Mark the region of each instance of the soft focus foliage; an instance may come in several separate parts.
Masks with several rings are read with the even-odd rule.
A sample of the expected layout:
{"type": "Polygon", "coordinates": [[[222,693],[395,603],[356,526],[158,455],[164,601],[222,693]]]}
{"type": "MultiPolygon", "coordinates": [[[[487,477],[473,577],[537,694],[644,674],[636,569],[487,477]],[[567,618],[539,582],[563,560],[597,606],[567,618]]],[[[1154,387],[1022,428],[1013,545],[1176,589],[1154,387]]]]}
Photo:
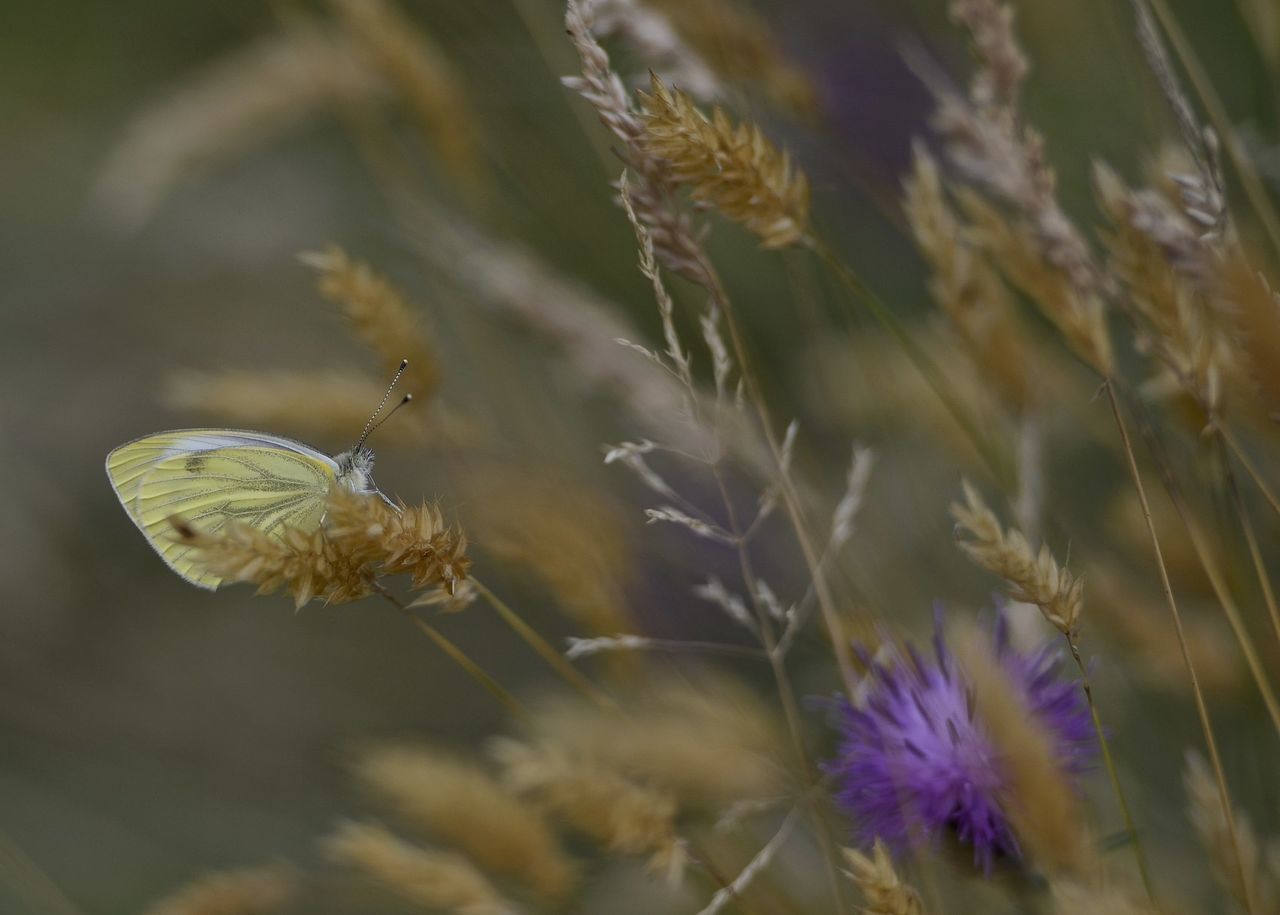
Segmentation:
{"type": "Polygon", "coordinates": [[[854,0],[341,0],[269,4],[16,4],[0,37],[4,206],[0,517],[0,912],[267,915],[740,912],[1273,914],[1280,903],[1280,597],[1280,17],[1267,0],[1133,0],[1123,4],[854,0]],[[268,471],[156,446],[168,478],[141,464],[167,547],[227,586],[202,593],[168,571],[118,506],[100,464],[120,442],[192,426],[258,429],[338,456],[369,429],[383,498],[319,480],[300,514],[268,471]],[[256,512],[236,492],[271,493],[256,512]]]}

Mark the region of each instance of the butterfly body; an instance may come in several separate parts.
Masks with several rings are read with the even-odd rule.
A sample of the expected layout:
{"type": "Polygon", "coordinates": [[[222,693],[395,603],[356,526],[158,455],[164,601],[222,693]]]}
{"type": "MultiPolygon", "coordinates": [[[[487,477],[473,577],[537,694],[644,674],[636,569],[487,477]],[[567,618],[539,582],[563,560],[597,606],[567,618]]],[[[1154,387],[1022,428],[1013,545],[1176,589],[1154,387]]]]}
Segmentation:
{"type": "Polygon", "coordinates": [[[113,450],[106,459],[107,474],[123,508],[156,552],[179,576],[200,587],[214,589],[223,579],[199,567],[190,554],[191,548],[172,535],[170,518],[179,517],[206,533],[218,533],[232,518],[282,540],[286,529],[315,530],[323,522],[328,494],[335,485],[383,497],[372,481],[373,452],[360,445],[333,458],[302,443],[264,433],[216,429],[187,429],[159,433],[131,441],[113,450]]]}

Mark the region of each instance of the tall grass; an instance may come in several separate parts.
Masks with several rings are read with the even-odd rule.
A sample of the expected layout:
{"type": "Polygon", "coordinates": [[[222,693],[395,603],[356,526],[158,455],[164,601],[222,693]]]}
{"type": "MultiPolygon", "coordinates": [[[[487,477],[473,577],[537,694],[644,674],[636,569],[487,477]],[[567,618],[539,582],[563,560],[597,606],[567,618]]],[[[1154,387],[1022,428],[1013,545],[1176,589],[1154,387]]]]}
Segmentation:
{"type": "MultiPolygon", "coordinates": [[[[1280,864],[1267,791],[1246,776],[1277,771],[1280,708],[1274,695],[1280,628],[1274,585],[1280,456],[1280,300],[1272,290],[1274,206],[1169,8],[1134,0],[1131,38],[1170,109],[1181,168],[1128,177],[1099,159],[1091,169],[1100,218],[1059,194],[1054,152],[1022,103],[1036,56],[1021,45],[1012,7],[994,0],[950,0],[945,10],[973,53],[968,79],[914,58],[935,106],[900,184],[900,215],[928,301],[877,291],[827,175],[808,177],[841,152],[813,87],[822,74],[784,53],[776,22],[728,0],[566,0],[563,25],[580,69],[563,80],[593,112],[616,160],[612,187],[582,178],[582,195],[619,204],[590,210],[611,239],[630,227],[639,279],[651,304],[633,320],[496,229],[502,196],[472,88],[408,4],[337,2],[197,75],[168,100],[141,112],[101,174],[99,203],[127,222],[147,219],[199,152],[210,166],[253,149],[284,108],[300,122],[324,108],[347,129],[405,233],[427,230],[421,268],[471,303],[537,332],[516,348],[558,366],[617,409],[597,430],[563,391],[538,445],[567,468],[546,474],[492,425],[481,393],[518,414],[528,363],[480,351],[481,373],[453,358],[444,304],[420,305],[367,263],[334,246],[302,256],[327,300],[382,363],[408,356],[423,410],[385,444],[447,455],[429,485],[464,494],[456,524],[440,509],[335,491],[320,527],[271,536],[245,523],[211,533],[180,517],[172,525],[213,573],[309,604],[387,599],[510,711],[510,731],[461,752],[423,746],[374,747],[351,765],[384,822],[342,822],[320,840],[324,864],[205,877],[156,904],[155,913],[288,911],[296,894],[337,874],[359,875],[357,912],[394,898],[425,912],[611,911],[638,878],[646,911],[1089,912],[1276,911],[1280,864]],[[820,347],[850,363],[869,347],[916,391],[887,421],[850,430],[836,419],[846,391],[804,405],[775,366],[790,359],[798,376],[818,375],[820,347]],[[444,632],[462,632],[486,602],[555,676],[551,697],[485,669],[444,632]],[[810,291],[833,292],[815,324],[797,320],[798,303],[752,295],[751,270],[775,258],[818,277],[810,291]],[[1009,588],[997,624],[975,623],[972,582],[952,546],[1009,588]],[[566,649],[525,617],[527,594],[555,602],[576,633],[566,649]],[[574,436],[626,438],[604,448],[606,475],[574,477],[574,436]],[[1186,796],[1145,784],[1145,768],[1183,757],[1192,741],[1186,796]],[[1136,548],[1106,524],[1111,497],[1136,502],[1143,540],[1136,548]],[[938,601],[932,654],[917,647],[929,606],[896,606],[878,596],[916,592],[938,601]],[[927,461],[938,483],[908,497],[906,464],[927,461]],[[1181,89],[1183,68],[1214,122],[1210,128],[1181,89]],[[1142,595],[1143,607],[1105,606],[1114,593],[1142,595]],[[1133,727],[1157,707],[1173,726],[1133,727]],[[758,245],[749,265],[721,252],[758,245]],[[424,143],[405,143],[400,117],[424,143]]],[[[371,383],[360,370],[191,373],[175,368],[172,402],[228,422],[330,429],[354,416],[371,383]]],[[[1249,28],[1272,22],[1262,4],[1241,3],[1249,28]]],[[[1274,69],[1274,40],[1258,39],[1274,69]]]]}

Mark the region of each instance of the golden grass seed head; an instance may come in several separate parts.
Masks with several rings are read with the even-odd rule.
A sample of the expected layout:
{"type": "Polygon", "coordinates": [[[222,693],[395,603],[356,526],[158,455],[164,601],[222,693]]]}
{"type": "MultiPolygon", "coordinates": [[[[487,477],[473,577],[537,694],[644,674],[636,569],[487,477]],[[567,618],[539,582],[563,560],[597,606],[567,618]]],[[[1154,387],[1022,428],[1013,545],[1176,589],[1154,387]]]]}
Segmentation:
{"type": "Polygon", "coordinates": [[[339,306],[356,336],[363,342],[389,367],[406,358],[410,363],[404,384],[418,397],[425,399],[434,393],[439,384],[440,367],[424,323],[403,293],[366,262],[353,258],[338,245],[331,245],[322,250],[303,253],[299,258],[318,272],[317,289],[323,297],[339,306]]]}
{"type": "Polygon", "coordinates": [[[490,745],[493,756],[502,768],[504,781],[512,791],[536,803],[612,853],[627,855],[648,855],[650,868],[676,878],[682,869],[685,856],[684,845],[675,831],[676,799],[671,793],[632,781],[600,763],[579,759],[561,748],[547,744],[532,744],[501,738],[490,745]]]}
{"type": "Polygon", "coordinates": [[[848,848],[843,850],[848,875],[861,892],[865,901],[864,911],[869,915],[924,915],[925,910],[919,894],[912,886],[901,879],[883,842],[877,839],[869,856],[857,850],[848,848]]]}
{"type": "Polygon", "coordinates": [[[322,849],[330,860],[359,870],[385,889],[416,905],[461,915],[516,915],[517,907],[503,896],[466,857],[455,853],[427,849],[406,841],[380,825],[368,823],[343,822],[321,840],[322,849]]]}
{"type": "Polygon", "coordinates": [[[650,93],[640,92],[643,109],[644,133],[641,141],[644,148],[667,164],[677,182],[690,188],[693,199],[714,205],[721,213],[758,236],[765,248],[781,248],[802,242],[809,233],[810,190],[807,177],[795,166],[787,152],[779,150],[754,123],[733,123],[723,108],[715,107],[709,119],[682,90],[668,88],[656,74],[651,74],[650,93]]]}
{"type": "Polygon", "coordinates": [[[966,481],[964,485],[965,504],[952,503],[951,513],[957,524],[957,544],[978,565],[1003,578],[1012,586],[1010,595],[1013,599],[1034,604],[1039,607],[1048,622],[1065,634],[1074,634],[1083,605],[1083,582],[1057,563],[1045,544],[1035,552],[1020,530],[1003,528],[994,513],[988,508],[975,488],[966,481]]]}
{"type": "Polygon", "coordinates": [[[540,812],[512,795],[474,763],[424,747],[391,744],[367,748],[355,759],[352,769],[358,782],[392,811],[439,841],[459,849],[487,871],[515,880],[546,899],[562,899],[576,881],[575,869],[540,812]]]}
{"type": "Polygon", "coordinates": [[[289,910],[299,893],[297,874],[287,866],[273,865],[218,872],[196,878],[147,908],[144,915],[281,915],[289,910]]]}

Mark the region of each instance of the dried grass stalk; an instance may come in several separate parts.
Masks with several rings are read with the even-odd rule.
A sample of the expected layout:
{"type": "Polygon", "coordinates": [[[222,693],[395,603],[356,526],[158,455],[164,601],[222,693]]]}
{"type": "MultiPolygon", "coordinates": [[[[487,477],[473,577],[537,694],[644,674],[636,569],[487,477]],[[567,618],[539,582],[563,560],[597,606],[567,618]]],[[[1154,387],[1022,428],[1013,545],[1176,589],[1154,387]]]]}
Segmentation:
{"type": "MultiPolygon", "coordinates": [[[[1149,596],[1133,587],[1117,567],[1093,562],[1088,569],[1091,612],[1101,613],[1121,642],[1135,669],[1147,683],[1170,692],[1185,694],[1189,687],[1177,637],[1167,624],[1167,609],[1149,596]]],[[[1241,663],[1239,648],[1218,614],[1209,615],[1197,613],[1184,619],[1188,645],[1197,673],[1199,685],[1206,694],[1230,698],[1238,696],[1247,682],[1247,671],[1241,663]]]]}
{"type": "Polygon", "coordinates": [[[711,100],[724,96],[725,88],[713,70],[700,53],[690,46],[673,26],[667,14],[640,0],[590,0],[593,17],[592,31],[598,39],[619,38],[649,70],[662,73],[669,80],[684,87],[698,99],[711,100]]]}
{"type": "Polygon", "coordinates": [[[1076,355],[1101,374],[1109,373],[1113,365],[1114,357],[1106,324],[1106,309],[1099,282],[1071,282],[1059,267],[1045,257],[1041,243],[1023,226],[1013,223],[1003,214],[976,194],[960,192],[957,197],[970,221],[969,237],[982,248],[1010,282],[1032,300],[1061,333],[1065,342],[1076,355]]]}
{"type": "Polygon", "coordinates": [[[649,866],[676,879],[684,866],[684,846],[675,831],[676,801],[672,794],[630,780],[602,764],[577,759],[562,748],[544,744],[532,745],[505,738],[493,742],[492,753],[503,769],[505,782],[514,792],[531,799],[613,853],[629,855],[649,854],[649,866]]]}
{"type": "Polygon", "coordinates": [[[1189,751],[1187,755],[1184,784],[1188,800],[1188,813],[1218,883],[1239,906],[1249,911],[1274,912],[1280,904],[1280,888],[1277,875],[1269,873],[1247,813],[1241,809],[1234,810],[1235,840],[1233,845],[1230,826],[1225,815],[1217,782],[1205,761],[1197,752],[1189,751]],[[1250,908],[1250,899],[1257,908],[1250,908]]]}
{"type": "Polygon", "coordinates": [[[1103,163],[1094,168],[1094,184],[1100,204],[1115,226],[1108,240],[1112,271],[1123,280],[1129,294],[1122,301],[1140,318],[1139,347],[1155,354],[1182,389],[1188,392],[1210,416],[1218,413],[1224,379],[1239,375],[1238,348],[1222,315],[1207,307],[1205,293],[1212,262],[1195,228],[1166,197],[1155,191],[1132,191],[1103,163]]]}
{"type": "Polygon", "coordinates": [[[385,888],[416,905],[461,915],[514,915],[518,910],[463,856],[453,853],[429,850],[405,841],[379,825],[345,822],[321,840],[327,856],[333,861],[359,869],[385,888]]]}
{"type": "Polygon", "coordinates": [[[915,241],[932,270],[929,286],[933,298],[953,322],[980,369],[993,381],[1008,403],[1021,413],[1030,402],[1024,333],[1016,324],[1014,303],[1008,289],[982,250],[966,237],[967,228],[950,208],[936,162],[921,145],[915,147],[913,172],[905,181],[903,207],[915,241]]]}
{"type": "Polygon", "coordinates": [[[479,165],[481,161],[478,122],[467,99],[464,80],[454,69],[444,49],[402,12],[392,0],[328,0],[343,27],[368,54],[373,63],[397,89],[414,115],[427,146],[434,151],[451,175],[469,189],[477,189],[481,176],[479,165]]]}
{"type": "Polygon", "coordinates": [[[934,124],[946,140],[948,156],[963,176],[1012,208],[1019,218],[1011,221],[988,207],[971,215],[996,261],[1015,284],[1022,288],[1063,332],[1068,343],[1080,357],[1104,376],[1111,374],[1113,357],[1104,317],[1104,298],[1110,291],[1110,280],[1095,262],[1086,241],[1056,199],[1056,176],[1045,158],[1042,137],[1021,123],[1017,95],[1027,71],[1026,59],[1013,34],[1011,8],[994,0],[951,0],[951,17],[969,30],[979,65],[966,98],[944,87],[934,88],[939,102],[934,124]]]}
{"type": "Polygon", "coordinates": [[[125,229],[136,229],[148,221],[172,190],[184,182],[276,140],[328,111],[338,99],[377,99],[385,95],[386,85],[344,35],[316,27],[299,27],[261,37],[187,76],[160,98],[134,115],[102,166],[92,193],[93,210],[125,229]]]}
{"type": "Polygon", "coordinates": [[[298,895],[297,876],[290,868],[283,866],[265,866],[214,873],[195,879],[146,909],[144,915],[275,915],[286,910],[298,895]]]}
{"type": "Polygon", "coordinates": [[[535,708],[528,728],[538,740],[620,773],[674,792],[683,804],[716,808],[745,798],[762,796],[778,791],[781,772],[775,753],[781,739],[774,722],[761,712],[758,700],[727,680],[707,677],[692,684],[686,681],[657,681],[642,685],[622,716],[570,698],[548,701],[535,708]]]}
{"type": "Polygon", "coordinates": [[[1066,873],[1085,878],[1100,866],[1093,852],[1093,841],[1081,817],[1080,798],[1063,775],[1051,736],[1038,724],[990,649],[990,635],[972,630],[958,632],[954,643],[971,689],[973,704],[979,711],[1009,784],[1004,801],[1020,842],[1038,865],[1051,873],[1066,873]]]}
{"type": "Polygon", "coordinates": [[[794,165],[788,153],[779,150],[754,123],[733,124],[726,112],[717,106],[708,119],[680,89],[668,89],[656,74],[651,76],[651,93],[639,93],[645,111],[643,146],[668,164],[676,181],[689,187],[695,200],[712,204],[724,215],[758,236],[765,248],[781,248],[801,242],[808,234],[810,193],[807,177],[794,165]]]}
{"type": "Polygon", "coordinates": [[[1273,418],[1280,418],[1280,300],[1263,274],[1252,265],[1238,243],[1223,256],[1215,274],[1215,288],[1237,330],[1240,344],[1248,358],[1249,368],[1262,398],[1273,418]]]}
{"type": "Polygon", "coordinates": [[[622,81],[611,66],[609,57],[592,32],[594,11],[591,3],[567,0],[565,20],[566,31],[581,60],[582,75],[562,78],[564,85],[582,95],[595,109],[601,121],[622,144],[621,157],[635,178],[630,189],[632,204],[652,236],[655,251],[665,267],[709,289],[713,284],[704,262],[705,257],[699,238],[700,232],[675,201],[676,182],[668,166],[644,147],[645,125],[622,81]]]}
{"type": "Polygon", "coordinates": [[[854,849],[847,848],[843,850],[849,876],[862,893],[866,904],[863,910],[869,915],[924,915],[925,910],[918,892],[900,878],[895,869],[891,858],[883,842],[877,839],[870,857],[854,849]]]}
{"type": "Polygon", "coordinates": [[[399,745],[385,745],[365,750],[352,765],[358,781],[392,810],[442,842],[456,847],[489,872],[509,877],[546,899],[562,899],[576,882],[575,869],[540,813],[511,795],[471,761],[463,761],[427,748],[399,745]]]}
{"type": "Polygon", "coordinates": [[[980,566],[1005,579],[1012,588],[1010,595],[1013,599],[1035,604],[1049,622],[1065,634],[1074,634],[1083,604],[1083,582],[1057,563],[1045,544],[1036,553],[1023,534],[1015,529],[1003,530],[997,517],[985,504],[975,488],[966,481],[963,485],[967,504],[952,503],[951,513],[957,524],[957,534],[967,533],[971,539],[957,539],[961,549],[980,566]]]}
{"type": "Polygon", "coordinates": [[[408,359],[411,367],[404,383],[416,397],[427,398],[437,389],[440,373],[439,364],[421,318],[407,300],[403,293],[365,262],[351,258],[340,246],[330,245],[322,251],[308,252],[301,255],[302,261],[319,272],[317,286],[321,295],[339,306],[357,336],[388,366],[396,365],[403,359],[408,359]]]}

